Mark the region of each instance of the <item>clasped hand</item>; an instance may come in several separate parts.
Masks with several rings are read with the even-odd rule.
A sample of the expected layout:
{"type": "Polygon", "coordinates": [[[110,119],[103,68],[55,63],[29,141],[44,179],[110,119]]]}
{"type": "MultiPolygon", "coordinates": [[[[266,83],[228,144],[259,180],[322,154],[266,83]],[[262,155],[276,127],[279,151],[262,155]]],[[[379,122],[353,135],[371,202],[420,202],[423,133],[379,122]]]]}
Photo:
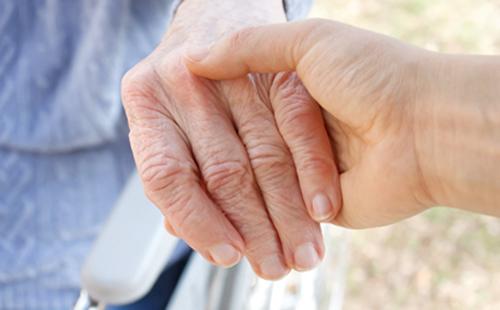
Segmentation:
{"type": "Polygon", "coordinates": [[[482,117],[485,113],[469,113],[481,109],[499,109],[488,100],[495,97],[496,85],[486,80],[457,96],[457,90],[472,84],[483,75],[495,76],[490,63],[498,65],[495,58],[449,58],[414,47],[388,37],[332,21],[311,20],[247,28],[226,36],[209,47],[180,49],[164,57],[152,57],[125,78],[123,97],[130,124],[133,151],[148,195],[164,214],[167,230],[185,240],[210,261],[226,266],[236,263],[244,254],[261,277],[277,279],[292,269],[303,270],[314,267],[321,259],[324,251],[318,222],[327,222],[351,228],[361,228],[385,225],[404,219],[438,204],[466,208],[473,202],[479,202],[478,211],[498,215],[498,187],[496,145],[497,137],[482,117]],[[479,137],[467,142],[454,138],[463,135],[479,137]],[[452,82],[444,73],[450,70],[458,71],[452,82]],[[467,131],[455,124],[470,123],[467,131]],[[482,161],[470,160],[481,155],[482,161]]]}

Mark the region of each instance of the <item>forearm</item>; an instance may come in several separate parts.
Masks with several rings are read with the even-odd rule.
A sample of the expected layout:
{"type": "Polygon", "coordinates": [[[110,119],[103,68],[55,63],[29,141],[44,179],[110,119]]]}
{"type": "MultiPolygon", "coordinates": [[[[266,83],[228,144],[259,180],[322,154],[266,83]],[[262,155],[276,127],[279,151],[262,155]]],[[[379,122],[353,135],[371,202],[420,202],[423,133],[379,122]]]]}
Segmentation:
{"type": "Polygon", "coordinates": [[[438,54],[434,56],[432,75],[428,77],[429,95],[426,99],[429,103],[424,110],[415,114],[424,116],[420,121],[415,122],[422,124],[416,129],[417,143],[423,151],[419,156],[428,187],[436,203],[462,209],[500,216],[500,56],[454,56],[438,54]]]}

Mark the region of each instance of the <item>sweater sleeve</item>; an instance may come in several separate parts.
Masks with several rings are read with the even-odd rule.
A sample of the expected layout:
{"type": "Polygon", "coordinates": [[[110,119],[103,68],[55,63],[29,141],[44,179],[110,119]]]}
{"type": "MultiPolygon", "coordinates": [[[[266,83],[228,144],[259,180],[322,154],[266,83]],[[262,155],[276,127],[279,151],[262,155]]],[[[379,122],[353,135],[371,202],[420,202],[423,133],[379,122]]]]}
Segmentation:
{"type": "MultiPolygon", "coordinates": [[[[309,12],[315,0],[283,0],[283,4],[289,21],[298,19],[305,18],[309,12]]],[[[169,14],[170,17],[173,17],[175,14],[179,5],[181,4],[182,0],[173,0],[169,14]]]]}
{"type": "Polygon", "coordinates": [[[305,18],[309,12],[310,8],[311,8],[314,1],[315,0],[283,0],[284,4],[284,6],[287,16],[288,20],[294,20],[298,19],[305,18]]]}

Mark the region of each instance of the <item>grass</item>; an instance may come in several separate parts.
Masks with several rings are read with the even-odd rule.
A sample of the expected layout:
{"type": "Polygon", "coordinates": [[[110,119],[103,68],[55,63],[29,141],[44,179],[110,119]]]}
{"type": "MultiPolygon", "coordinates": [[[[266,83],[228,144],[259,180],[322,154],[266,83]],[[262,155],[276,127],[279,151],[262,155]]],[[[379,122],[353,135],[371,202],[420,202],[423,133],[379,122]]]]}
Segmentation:
{"type": "MultiPolygon", "coordinates": [[[[345,309],[500,309],[500,219],[441,208],[436,208],[404,222],[383,228],[353,232],[351,254],[345,303],[345,309]]],[[[500,0],[452,0],[318,0],[311,15],[318,17],[330,18],[386,34],[431,50],[452,53],[500,54],[500,0]]]]}

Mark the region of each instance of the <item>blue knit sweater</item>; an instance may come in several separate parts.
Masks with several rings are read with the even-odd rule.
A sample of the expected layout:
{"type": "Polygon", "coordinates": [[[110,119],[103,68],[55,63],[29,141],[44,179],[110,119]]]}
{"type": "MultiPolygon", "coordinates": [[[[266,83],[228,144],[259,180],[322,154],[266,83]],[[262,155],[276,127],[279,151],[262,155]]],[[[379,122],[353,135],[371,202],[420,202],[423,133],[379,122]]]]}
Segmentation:
{"type": "MultiPolygon", "coordinates": [[[[152,50],[163,34],[177,0],[1,0],[0,5],[0,309],[69,309],[76,298],[79,288],[79,268],[86,254],[133,168],[133,162],[127,138],[128,131],[119,98],[119,83],[124,72],[152,50]]],[[[290,18],[306,11],[311,1],[291,0],[287,4],[290,18]]]]}

